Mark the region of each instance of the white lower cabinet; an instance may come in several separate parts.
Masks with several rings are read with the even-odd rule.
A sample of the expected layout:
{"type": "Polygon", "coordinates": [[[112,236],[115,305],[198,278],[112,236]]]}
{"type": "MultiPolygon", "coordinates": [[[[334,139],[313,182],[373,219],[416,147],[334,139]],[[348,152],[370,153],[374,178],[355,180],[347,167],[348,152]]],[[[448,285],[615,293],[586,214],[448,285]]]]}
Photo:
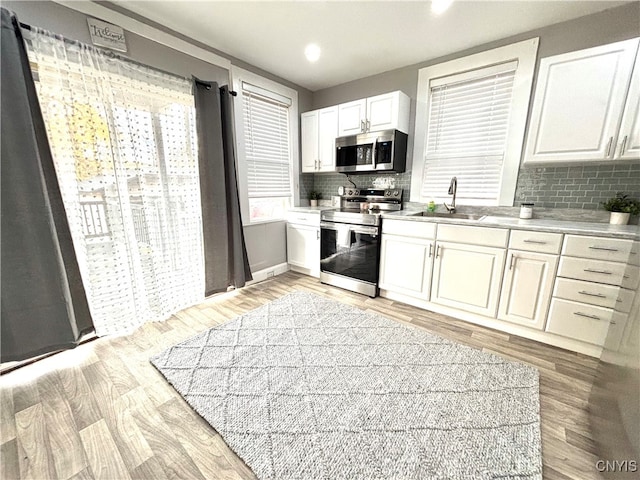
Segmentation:
{"type": "Polygon", "coordinates": [[[286,227],[287,239],[287,261],[293,270],[299,271],[319,278],[320,270],[320,221],[318,213],[310,214],[299,214],[291,213],[288,218],[289,222],[286,227]]]}
{"type": "Polygon", "coordinates": [[[551,305],[546,331],[552,333],[589,343],[597,345],[603,345],[607,336],[614,312],[614,310],[557,298],[553,298],[551,305]]]}
{"type": "Polygon", "coordinates": [[[293,266],[304,268],[309,270],[311,275],[319,277],[320,253],[320,240],[319,236],[320,232],[319,227],[315,227],[287,224],[287,253],[288,263],[293,266]]]}
{"type": "Polygon", "coordinates": [[[554,280],[558,263],[558,256],[538,253],[513,250],[509,250],[504,276],[498,314],[499,319],[541,330],[544,329],[553,289],[554,280]]]}
{"type": "Polygon", "coordinates": [[[506,249],[500,248],[437,241],[432,284],[431,301],[438,304],[494,318],[496,317],[506,249]]]}
{"type": "Polygon", "coordinates": [[[433,241],[426,239],[383,234],[381,245],[381,255],[379,288],[418,298],[427,301],[429,297],[432,263],[433,241]]]}
{"type": "Polygon", "coordinates": [[[631,240],[569,234],[451,224],[384,219],[382,227],[382,240],[379,283],[381,295],[440,313],[594,356],[600,355],[603,346],[610,352],[630,350],[638,346],[637,332],[640,321],[640,300],[635,293],[640,281],[640,257],[637,243],[631,240]],[[628,340],[629,332],[636,336],[635,340],[628,340]]]}
{"type": "Polygon", "coordinates": [[[630,240],[571,235],[566,235],[564,242],[546,328],[547,332],[599,346],[605,346],[614,351],[619,347],[634,297],[634,293],[640,277],[640,269],[632,264],[637,263],[637,244],[630,240]]]}

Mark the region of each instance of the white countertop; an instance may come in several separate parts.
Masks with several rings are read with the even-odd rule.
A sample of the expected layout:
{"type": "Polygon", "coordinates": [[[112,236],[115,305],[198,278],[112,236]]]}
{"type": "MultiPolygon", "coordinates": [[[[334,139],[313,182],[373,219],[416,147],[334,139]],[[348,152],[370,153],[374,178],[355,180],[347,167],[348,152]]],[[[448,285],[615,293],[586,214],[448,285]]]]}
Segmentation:
{"type": "Polygon", "coordinates": [[[404,210],[396,212],[383,213],[383,218],[393,218],[421,222],[429,222],[500,228],[507,228],[525,230],[533,230],[559,233],[600,236],[640,240],[640,225],[613,225],[606,223],[578,222],[566,220],[544,219],[530,219],[526,220],[515,217],[497,216],[485,216],[478,220],[472,220],[455,218],[415,216],[418,210],[404,210]]]}

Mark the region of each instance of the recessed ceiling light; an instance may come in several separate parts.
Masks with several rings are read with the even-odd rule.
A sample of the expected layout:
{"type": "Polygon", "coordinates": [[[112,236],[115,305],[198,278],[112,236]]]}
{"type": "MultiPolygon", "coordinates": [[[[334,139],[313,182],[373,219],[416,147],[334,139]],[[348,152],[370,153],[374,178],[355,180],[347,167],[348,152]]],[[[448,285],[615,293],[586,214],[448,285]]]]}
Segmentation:
{"type": "Polygon", "coordinates": [[[320,47],[316,44],[310,44],[305,48],[305,52],[304,52],[306,57],[309,62],[316,62],[320,57],[321,51],[320,47]]]}
{"type": "Polygon", "coordinates": [[[437,15],[441,14],[447,10],[453,2],[453,0],[432,0],[431,7],[432,14],[433,13],[437,15]]]}

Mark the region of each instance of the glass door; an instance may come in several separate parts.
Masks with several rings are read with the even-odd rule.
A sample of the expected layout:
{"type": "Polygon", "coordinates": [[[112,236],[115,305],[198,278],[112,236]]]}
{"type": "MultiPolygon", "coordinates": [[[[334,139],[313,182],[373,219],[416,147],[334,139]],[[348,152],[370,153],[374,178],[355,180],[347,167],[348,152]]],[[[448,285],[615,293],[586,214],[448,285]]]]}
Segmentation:
{"type": "Polygon", "coordinates": [[[377,285],[378,277],[380,240],[378,228],[358,225],[325,222],[321,224],[321,271],[336,274],[349,278],[377,285]]]}

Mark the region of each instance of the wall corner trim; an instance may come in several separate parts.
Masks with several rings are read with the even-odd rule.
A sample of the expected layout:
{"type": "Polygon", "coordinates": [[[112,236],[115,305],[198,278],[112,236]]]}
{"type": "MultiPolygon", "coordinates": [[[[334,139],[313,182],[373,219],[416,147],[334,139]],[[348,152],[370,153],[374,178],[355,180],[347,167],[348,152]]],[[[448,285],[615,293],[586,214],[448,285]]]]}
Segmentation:
{"type": "Polygon", "coordinates": [[[230,70],[231,66],[230,60],[153,27],[144,23],[91,1],[53,0],[56,3],[65,7],[114,24],[119,26],[126,30],[163,45],[214,65],[230,70]]]}

